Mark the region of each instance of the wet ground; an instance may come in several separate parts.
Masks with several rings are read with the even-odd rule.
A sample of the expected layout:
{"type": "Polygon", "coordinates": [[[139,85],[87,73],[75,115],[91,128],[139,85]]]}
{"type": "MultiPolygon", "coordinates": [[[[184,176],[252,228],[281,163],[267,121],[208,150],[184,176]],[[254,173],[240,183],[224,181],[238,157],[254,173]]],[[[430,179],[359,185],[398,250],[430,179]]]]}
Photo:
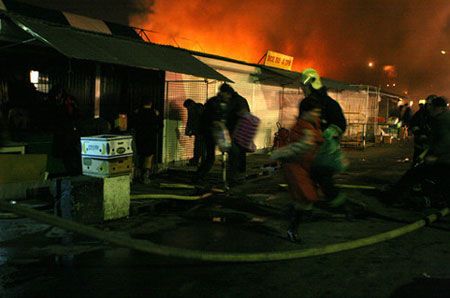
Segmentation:
{"type": "MultiPolygon", "coordinates": [[[[239,263],[220,264],[171,259],[112,246],[23,218],[11,218],[6,214],[0,214],[0,269],[0,297],[450,297],[450,220],[446,217],[438,223],[393,240],[362,248],[334,254],[297,260],[243,264],[239,263]]],[[[390,230],[420,218],[424,212],[388,207],[379,203],[373,191],[349,189],[343,190],[354,203],[353,217],[347,218],[345,213],[316,208],[311,219],[301,225],[302,244],[290,243],[283,238],[286,227],[283,210],[289,199],[286,191],[278,185],[284,182],[280,174],[261,176],[231,190],[229,195],[219,194],[200,201],[138,200],[132,201],[131,216],[127,219],[115,221],[95,226],[106,231],[176,247],[212,251],[237,252],[285,251],[303,249],[352,240],[390,230]],[[363,202],[371,212],[363,212],[357,208],[363,202]]],[[[395,144],[384,146],[370,147],[363,151],[353,150],[346,151],[352,163],[350,169],[336,179],[342,184],[381,186],[394,181],[410,166],[411,144],[395,144]]],[[[134,193],[167,192],[188,195],[198,194],[199,190],[180,190],[158,189],[158,182],[189,182],[190,174],[184,169],[177,168],[168,175],[161,175],[152,186],[133,185],[134,193]]],[[[253,179],[268,160],[265,155],[254,155],[249,158],[249,171],[253,179]]],[[[209,184],[217,183],[220,171],[218,166],[210,177],[209,184]]]]}

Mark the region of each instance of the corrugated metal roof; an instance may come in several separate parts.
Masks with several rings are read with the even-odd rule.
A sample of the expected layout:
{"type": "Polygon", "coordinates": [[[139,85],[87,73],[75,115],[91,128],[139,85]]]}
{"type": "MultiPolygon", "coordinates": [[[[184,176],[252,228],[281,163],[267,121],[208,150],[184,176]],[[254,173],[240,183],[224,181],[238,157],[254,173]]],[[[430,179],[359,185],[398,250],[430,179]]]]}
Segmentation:
{"type": "MultiPolygon", "coordinates": [[[[123,36],[140,40],[142,39],[139,35],[133,28],[123,25],[98,19],[91,18],[57,10],[45,8],[24,3],[13,0],[0,0],[0,10],[11,12],[24,16],[66,26],[72,26],[80,28],[80,26],[85,30],[89,30],[93,22],[99,24],[96,26],[106,27],[109,29],[111,34],[116,35],[123,36]],[[79,22],[73,23],[70,16],[77,18],[79,22]],[[84,19],[85,21],[80,23],[80,19],[84,19]],[[66,14],[70,15],[68,18],[66,14]]],[[[99,31],[94,28],[94,31],[99,31]]]]}
{"type": "Polygon", "coordinates": [[[111,31],[105,22],[101,20],[92,18],[71,13],[67,12],[62,12],[71,26],[79,29],[87,31],[91,31],[105,34],[112,35],[111,31]]]}
{"type": "MultiPolygon", "coordinates": [[[[264,82],[267,81],[277,83],[282,86],[294,87],[299,88],[301,84],[300,82],[301,74],[300,72],[284,70],[260,65],[259,66],[261,69],[260,80],[264,82]]],[[[358,90],[362,87],[347,83],[334,80],[327,78],[321,78],[321,79],[324,86],[329,89],[338,90],[358,90]]]]}
{"type": "Polygon", "coordinates": [[[18,27],[7,18],[3,17],[1,13],[0,14],[0,41],[4,41],[16,43],[21,42],[32,39],[34,37],[30,37],[30,35],[25,32],[18,27]]]}
{"type": "Polygon", "coordinates": [[[230,80],[216,71],[184,51],[165,47],[140,41],[83,31],[68,27],[45,23],[41,21],[11,14],[8,14],[15,23],[24,30],[35,37],[54,48],[67,57],[85,60],[89,60],[149,69],[154,69],[171,71],[195,76],[223,81],[232,82],[230,80]]]}
{"type": "MultiPolygon", "coordinates": [[[[258,67],[261,71],[253,75],[262,83],[271,85],[275,85],[293,88],[300,88],[300,80],[301,72],[286,70],[267,66],[260,64],[251,63],[227,57],[185,49],[184,50],[197,56],[220,60],[238,64],[258,67]]],[[[368,86],[358,86],[350,83],[338,81],[332,79],[321,77],[323,85],[329,89],[338,90],[357,90],[366,89],[368,86]]]]}
{"type": "Polygon", "coordinates": [[[300,81],[301,73],[297,72],[280,69],[265,66],[261,65],[256,65],[261,69],[261,73],[257,75],[260,82],[268,84],[284,86],[284,87],[299,88],[300,86],[300,81]]]}
{"type": "Polygon", "coordinates": [[[352,91],[362,90],[366,89],[367,86],[363,86],[363,87],[355,85],[350,84],[345,82],[343,82],[321,77],[322,83],[326,88],[336,90],[354,90],[352,91]]]}

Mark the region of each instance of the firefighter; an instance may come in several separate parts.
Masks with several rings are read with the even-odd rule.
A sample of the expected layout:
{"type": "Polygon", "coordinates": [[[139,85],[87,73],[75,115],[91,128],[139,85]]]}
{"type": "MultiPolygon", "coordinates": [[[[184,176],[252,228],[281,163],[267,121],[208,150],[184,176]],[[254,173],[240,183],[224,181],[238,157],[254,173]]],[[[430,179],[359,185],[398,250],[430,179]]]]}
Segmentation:
{"type": "Polygon", "coordinates": [[[320,186],[330,207],[335,208],[342,206],[345,203],[346,199],[336,186],[333,180],[333,176],[347,167],[347,163],[340,149],[340,140],[343,133],[345,132],[347,124],[343,111],[338,102],[328,96],[326,88],[322,83],[321,79],[316,70],[309,68],[302,71],[301,82],[301,87],[304,93],[305,97],[304,101],[313,100],[319,102],[321,109],[321,129],[323,133],[324,142],[312,167],[312,175],[314,179],[320,186]]]}
{"type": "Polygon", "coordinates": [[[410,124],[410,129],[414,136],[414,144],[413,167],[422,161],[420,157],[428,147],[428,144],[431,131],[431,118],[429,110],[431,106],[432,100],[438,96],[433,94],[427,97],[424,103],[419,103],[419,110],[415,113],[411,119],[410,124]]]}
{"type": "Polygon", "coordinates": [[[396,184],[386,191],[380,193],[381,200],[390,204],[399,202],[402,204],[412,204],[417,205],[412,195],[413,191],[421,190],[423,194],[423,201],[431,201],[427,203],[420,203],[419,207],[429,207],[436,203],[437,200],[446,201],[447,206],[449,202],[448,196],[450,181],[448,174],[450,170],[450,112],[447,101],[444,97],[436,97],[432,99],[428,109],[431,120],[431,127],[429,135],[429,149],[423,163],[421,163],[407,171],[396,184]],[[432,197],[430,200],[424,197],[432,197]]]}

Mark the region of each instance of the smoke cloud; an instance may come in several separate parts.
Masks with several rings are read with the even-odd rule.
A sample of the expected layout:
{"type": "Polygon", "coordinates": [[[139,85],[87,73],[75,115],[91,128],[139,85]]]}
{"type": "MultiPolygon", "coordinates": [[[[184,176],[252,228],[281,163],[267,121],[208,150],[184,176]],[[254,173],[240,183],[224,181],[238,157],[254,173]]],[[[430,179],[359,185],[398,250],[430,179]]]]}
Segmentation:
{"type": "Polygon", "coordinates": [[[31,4],[68,11],[153,30],[150,37],[153,41],[229,57],[254,63],[258,62],[268,49],[294,56],[294,71],[309,67],[316,68],[322,75],[338,80],[359,84],[379,86],[392,93],[403,94],[406,90],[412,98],[420,98],[432,93],[450,96],[450,0],[444,0],[305,0],[282,0],[272,1],[250,0],[218,0],[214,1],[198,0],[180,1],[164,0],[20,0],[31,4]],[[391,76],[384,70],[384,66],[392,66],[396,74],[391,76]],[[368,67],[368,61],[373,61],[373,67],[368,67]],[[441,50],[447,50],[447,55],[441,54],[441,50]]]}
{"type": "Polygon", "coordinates": [[[149,14],[153,13],[153,0],[74,0],[18,0],[18,1],[27,3],[33,5],[59,10],[66,11],[78,14],[101,19],[118,23],[128,25],[129,19],[131,17],[139,22],[141,17],[143,21],[149,14]]]}
{"type": "Polygon", "coordinates": [[[407,91],[410,96],[423,97],[430,93],[435,93],[450,96],[449,78],[450,56],[439,53],[443,48],[450,52],[450,0],[367,0],[363,1],[353,0],[330,1],[326,0],[282,0],[269,2],[253,0],[227,0],[207,1],[203,0],[175,1],[164,0],[146,1],[135,0],[135,6],[140,8],[140,12],[130,15],[130,24],[153,30],[152,41],[188,48],[256,63],[268,49],[294,56],[294,70],[300,70],[306,67],[314,67],[323,75],[337,80],[379,86],[391,92],[401,94],[407,91]],[[395,83],[396,87],[392,90],[385,86],[390,83],[395,83]],[[374,67],[368,68],[368,61],[374,61],[374,67]],[[147,15],[141,12],[148,8],[147,15]],[[389,71],[384,70],[386,66],[390,66],[389,71]]]}

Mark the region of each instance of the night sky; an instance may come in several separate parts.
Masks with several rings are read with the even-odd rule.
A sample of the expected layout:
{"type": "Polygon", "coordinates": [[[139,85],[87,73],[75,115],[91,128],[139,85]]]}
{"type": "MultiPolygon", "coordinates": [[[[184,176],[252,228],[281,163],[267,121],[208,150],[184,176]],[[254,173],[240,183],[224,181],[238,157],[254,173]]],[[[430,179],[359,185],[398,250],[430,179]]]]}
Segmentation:
{"type": "Polygon", "coordinates": [[[388,91],[399,94],[407,92],[410,97],[417,99],[433,93],[450,97],[450,4],[449,0],[281,0],[274,1],[240,0],[218,0],[214,1],[196,0],[184,1],[156,0],[21,0],[28,3],[72,12],[149,29],[155,31],[151,36],[152,41],[175,45],[256,63],[268,49],[294,56],[294,69],[299,71],[305,67],[315,67],[325,76],[342,81],[380,86],[388,91]],[[372,68],[367,65],[371,60],[374,64],[372,68]],[[443,55],[441,49],[449,52],[443,55]]]}

